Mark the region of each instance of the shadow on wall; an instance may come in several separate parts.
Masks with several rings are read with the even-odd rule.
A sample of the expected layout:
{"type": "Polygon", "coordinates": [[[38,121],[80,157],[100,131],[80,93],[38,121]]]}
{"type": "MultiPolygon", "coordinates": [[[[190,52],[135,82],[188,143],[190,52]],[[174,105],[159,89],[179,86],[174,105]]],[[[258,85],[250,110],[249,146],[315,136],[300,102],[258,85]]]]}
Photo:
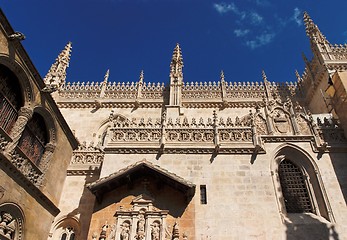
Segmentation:
{"type": "MultiPolygon", "coordinates": [[[[80,219],[79,217],[80,225],[80,235],[77,239],[87,239],[87,235],[89,230],[90,224],[91,219],[95,202],[95,196],[85,187],[84,187],[82,195],[80,199],[78,208],[69,213],[68,216],[75,216],[79,214],[80,214],[80,219]]],[[[99,179],[99,174],[96,174],[92,175],[87,175],[85,178],[85,185],[89,183],[93,182],[99,179]]]]}
{"type": "Polygon", "coordinates": [[[307,214],[297,214],[293,213],[286,216],[285,220],[285,224],[287,229],[286,232],[286,239],[289,240],[321,240],[339,240],[339,236],[335,229],[333,225],[327,221],[313,214],[305,213],[307,214]]]}
{"type": "Polygon", "coordinates": [[[330,154],[331,161],[337,178],[339,184],[346,204],[347,202],[347,158],[345,153],[332,153],[334,154],[330,154]]]}

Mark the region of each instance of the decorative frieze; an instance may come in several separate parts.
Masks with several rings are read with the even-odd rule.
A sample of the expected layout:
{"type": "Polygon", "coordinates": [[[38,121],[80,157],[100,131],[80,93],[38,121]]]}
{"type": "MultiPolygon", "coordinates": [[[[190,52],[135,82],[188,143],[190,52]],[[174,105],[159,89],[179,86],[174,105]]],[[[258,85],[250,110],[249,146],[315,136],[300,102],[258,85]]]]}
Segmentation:
{"type": "Polygon", "coordinates": [[[93,142],[92,141],[88,147],[85,142],[83,142],[78,148],[78,149],[73,152],[72,160],[71,160],[70,164],[73,165],[99,165],[103,162],[104,158],[104,154],[99,148],[94,146],[93,142]]]}
{"type": "Polygon", "coordinates": [[[27,158],[22,156],[15,150],[13,154],[11,156],[11,162],[24,177],[37,187],[41,187],[44,174],[28,159],[27,158]]]}

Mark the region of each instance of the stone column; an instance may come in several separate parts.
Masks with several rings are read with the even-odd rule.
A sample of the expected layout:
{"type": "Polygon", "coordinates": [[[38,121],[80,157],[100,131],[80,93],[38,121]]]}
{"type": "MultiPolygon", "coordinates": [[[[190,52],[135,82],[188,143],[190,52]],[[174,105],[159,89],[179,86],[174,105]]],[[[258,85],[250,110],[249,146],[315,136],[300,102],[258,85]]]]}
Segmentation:
{"type": "Polygon", "coordinates": [[[49,162],[54,151],[56,146],[52,143],[50,142],[46,144],[44,152],[39,163],[39,167],[42,172],[45,172],[47,170],[49,163],[49,162]]]}
{"type": "Polygon", "coordinates": [[[13,142],[9,142],[4,151],[6,155],[11,155],[13,152],[19,141],[20,137],[21,137],[26,125],[31,118],[33,114],[33,109],[29,107],[21,107],[18,113],[18,118],[13,127],[11,131],[10,136],[13,142]]]}

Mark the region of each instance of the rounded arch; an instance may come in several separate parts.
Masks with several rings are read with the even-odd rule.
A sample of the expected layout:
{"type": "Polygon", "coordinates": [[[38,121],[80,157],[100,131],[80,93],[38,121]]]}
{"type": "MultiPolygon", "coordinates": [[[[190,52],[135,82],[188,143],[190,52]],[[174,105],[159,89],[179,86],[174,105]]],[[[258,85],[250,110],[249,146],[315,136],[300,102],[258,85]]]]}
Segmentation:
{"type": "Polygon", "coordinates": [[[314,161],[312,157],[303,149],[293,144],[287,143],[279,146],[275,151],[270,166],[274,184],[276,196],[278,201],[279,211],[284,214],[287,214],[286,207],[286,203],[282,189],[281,183],[283,187],[283,176],[281,179],[279,170],[281,163],[288,164],[292,164],[293,168],[298,168],[302,175],[304,183],[307,188],[308,194],[310,198],[313,210],[316,215],[321,216],[330,221],[334,221],[332,214],[331,209],[323,183],[320,174],[319,169],[317,165],[314,161]]]}
{"type": "Polygon", "coordinates": [[[24,103],[28,103],[30,104],[33,100],[33,92],[31,83],[29,75],[27,73],[22,65],[8,56],[9,55],[0,54],[0,65],[2,65],[9,69],[18,79],[19,81],[19,85],[23,94],[24,105],[28,105],[24,103]]]}
{"type": "Polygon", "coordinates": [[[33,114],[27,123],[22,133],[18,143],[18,146],[25,155],[37,166],[43,171],[45,171],[47,167],[53,152],[55,148],[56,142],[56,129],[54,121],[52,116],[49,111],[41,106],[36,106],[33,110],[33,114]]]}
{"type": "Polygon", "coordinates": [[[16,240],[20,240],[24,239],[24,228],[25,218],[24,213],[20,206],[15,203],[9,202],[8,203],[4,203],[0,204],[0,211],[1,219],[0,224],[1,226],[5,226],[9,227],[6,229],[12,229],[10,230],[6,230],[3,234],[7,237],[6,239],[16,240]]]}
{"type": "Polygon", "coordinates": [[[66,236],[66,240],[72,239],[76,240],[79,239],[81,226],[80,228],[80,222],[78,218],[74,216],[65,215],[60,217],[53,223],[52,228],[52,239],[55,240],[61,240],[63,235],[65,234],[66,236]],[[74,234],[74,238],[70,238],[72,234],[73,236],[74,234]]]}
{"type": "Polygon", "coordinates": [[[54,144],[56,144],[57,141],[56,136],[57,138],[56,129],[56,125],[53,116],[53,114],[46,109],[48,108],[45,108],[40,105],[35,107],[34,108],[34,113],[36,113],[43,117],[47,131],[48,135],[48,142],[54,144]]]}

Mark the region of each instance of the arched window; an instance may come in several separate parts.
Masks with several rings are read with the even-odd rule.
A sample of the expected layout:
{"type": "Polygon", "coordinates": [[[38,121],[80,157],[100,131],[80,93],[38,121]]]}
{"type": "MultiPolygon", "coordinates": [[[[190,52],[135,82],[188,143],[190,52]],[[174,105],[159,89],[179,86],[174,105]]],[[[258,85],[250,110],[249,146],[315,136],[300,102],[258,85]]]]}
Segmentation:
{"type": "Polygon", "coordinates": [[[272,165],[272,174],[275,186],[280,212],[285,217],[293,216],[292,214],[306,214],[304,215],[314,214],[322,217],[330,221],[334,221],[334,219],[319,171],[318,167],[308,153],[296,146],[291,144],[287,144],[278,150],[272,165]]]}
{"type": "Polygon", "coordinates": [[[21,106],[23,106],[23,100],[21,91],[18,79],[13,72],[6,67],[0,64],[0,128],[4,130],[5,132],[9,134],[18,116],[18,112],[21,106]]]}
{"type": "Polygon", "coordinates": [[[79,239],[80,229],[79,231],[80,227],[79,221],[75,218],[70,218],[72,217],[64,218],[66,217],[62,218],[52,226],[52,239],[55,240],[77,240],[79,239]]]}
{"type": "Polygon", "coordinates": [[[42,116],[38,113],[34,113],[32,118],[28,122],[25,128],[19,141],[18,146],[25,155],[35,164],[39,167],[40,160],[44,152],[46,144],[48,143],[49,138],[48,133],[45,122],[42,116]]]}
{"type": "Polygon", "coordinates": [[[305,177],[301,169],[289,160],[285,158],[279,165],[279,173],[280,183],[287,213],[300,213],[309,212],[313,213],[312,202],[310,198],[306,182],[305,181],[305,177]]]}
{"type": "Polygon", "coordinates": [[[62,232],[62,234],[60,240],[75,240],[75,232],[73,227],[66,227],[68,228],[64,228],[62,232]]]}

